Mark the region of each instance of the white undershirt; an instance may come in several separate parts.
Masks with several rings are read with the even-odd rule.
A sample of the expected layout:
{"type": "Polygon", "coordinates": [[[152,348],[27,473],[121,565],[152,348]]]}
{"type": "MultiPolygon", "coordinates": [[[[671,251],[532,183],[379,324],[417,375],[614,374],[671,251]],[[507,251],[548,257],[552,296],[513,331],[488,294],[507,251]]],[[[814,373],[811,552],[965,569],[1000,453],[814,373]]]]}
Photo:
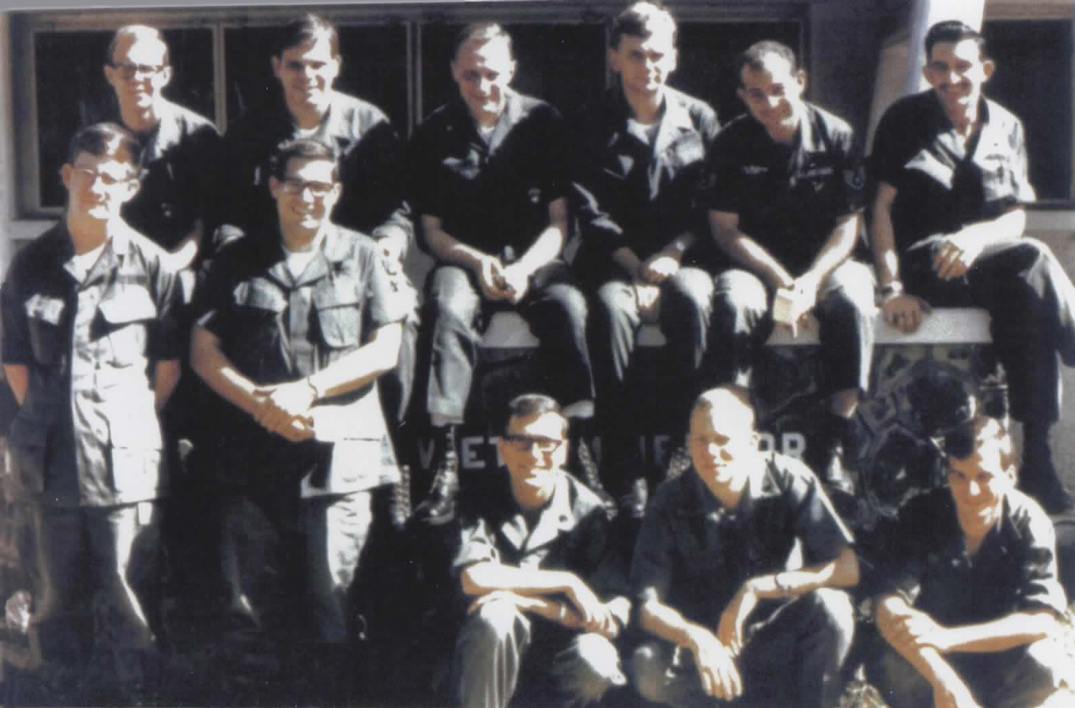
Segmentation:
{"type": "Polygon", "coordinates": [[[74,255],[71,259],[71,265],[79,282],[85,281],[88,274],[99,258],[105,247],[108,241],[104,240],[100,245],[85,253],[74,255]]]}
{"type": "Polygon", "coordinates": [[[324,234],[322,231],[312,240],[308,246],[301,250],[294,251],[284,246],[287,268],[291,276],[294,280],[298,280],[309,264],[317,254],[324,239],[324,234]]]}
{"type": "Polygon", "coordinates": [[[633,118],[628,118],[628,131],[643,140],[648,144],[653,144],[659,128],[659,122],[655,122],[651,124],[643,124],[633,118]]]}

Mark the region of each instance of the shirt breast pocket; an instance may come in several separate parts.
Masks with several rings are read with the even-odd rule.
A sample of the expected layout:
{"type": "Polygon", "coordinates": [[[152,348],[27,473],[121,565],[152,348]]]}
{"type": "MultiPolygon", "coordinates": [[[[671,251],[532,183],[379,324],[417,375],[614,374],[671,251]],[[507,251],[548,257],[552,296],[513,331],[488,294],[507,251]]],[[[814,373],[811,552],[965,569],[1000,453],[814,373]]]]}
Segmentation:
{"type": "Polygon", "coordinates": [[[26,308],[31,347],[35,360],[40,364],[47,366],[55,364],[61,355],[62,336],[61,322],[65,304],[62,299],[35,295],[26,302],[26,308]]]}
{"type": "Polygon", "coordinates": [[[146,358],[149,326],[156,319],[158,312],[155,304],[147,291],[141,288],[123,288],[101,300],[98,309],[105,323],[105,337],[108,347],[105,359],[114,366],[130,366],[146,358]]]}
{"type": "Polygon", "coordinates": [[[357,281],[351,278],[337,277],[332,283],[315,291],[313,297],[313,301],[321,342],[329,351],[330,360],[359,347],[361,338],[362,305],[361,290],[357,281]]]}

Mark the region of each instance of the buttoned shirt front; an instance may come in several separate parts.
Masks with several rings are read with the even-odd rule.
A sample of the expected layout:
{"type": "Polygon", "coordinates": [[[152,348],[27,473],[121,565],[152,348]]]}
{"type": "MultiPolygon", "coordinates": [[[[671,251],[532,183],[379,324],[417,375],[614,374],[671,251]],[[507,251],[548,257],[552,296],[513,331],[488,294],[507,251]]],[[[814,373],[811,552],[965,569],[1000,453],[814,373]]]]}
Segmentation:
{"type": "Polygon", "coordinates": [[[30,375],[26,395],[11,427],[10,442],[15,454],[15,475],[19,489],[40,503],[63,506],[113,506],[158,498],[166,487],[161,455],[161,434],[155,407],[153,376],[156,362],[178,359],[182,345],[174,317],[179,295],[176,274],[160,262],[164,251],[120,221],[113,227],[99,258],[81,281],[73,264],[74,247],[63,220],[16,254],[2,289],[3,363],[27,366],[30,375]]]}
{"type": "MultiPolygon", "coordinates": [[[[141,158],[142,174],[138,193],[122,207],[122,215],[131,226],[166,250],[173,250],[191,233],[199,219],[207,219],[214,192],[222,140],[215,125],[205,118],[190,110],[169,101],[164,101],[157,126],[150,133],[137,136],[143,147],[141,158]]],[[[122,125],[118,105],[113,107],[108,119],[122,125]]]]}
{"type": "Polygon", "coordinates": [[[1049,608],[1059,616],[1066,611],[1067,601],[1058,577],[1055,532],[1051,521],[1034,501],[1015,488],[1005,493],[1000,521],[987,535],[975,555],[968,555],[950,490],[937,489],[911,500],[900,512],[898,519],[880,530],[874,551],[877,569],[866,578],[875,594],[898,593],[942,624],[957,625],[985,622],[1002,617],[1012,612],[1049,608]]]}
{"type": "Polygon", "coordinates": [[[369,235],[377,239],[397,229],[412,240],[413,232],[409,207],[404,198],[404,168],[402,143],[383,111],[363,99],[332,91],[327,113],[311,133],[298,129],[282,97],[264,107],[245,111],[228,128],[225,138],[223,167],[226,189],[220,220],[256,234],[274,227],[271,219],[276,207],[268,190],[271,157],[282,144],[300,137],[312,138],[331,148],[339,166],[342,192],[331,216],[333,222],[369,235]]]}
{"type": "MultiPolygon", "coordinates": [[[[408,302],[388,276],[378,248],[367,236],[327,223],[321,248],[298,277],[291,276],[277,233],[272,241],[248,235],[225,248],[214,263],[198,308],[198,324],[219,338],[221,351],[244,377],[264,386],[301,379],[323,369],[361,347],[369,330],[404,320],[408,302]]],[[[281,470],[301,481],[303,497],[354,492],[397,481],[399,474],[374,384],[356,390],[318,402],[311,411],[318,440],[295,444],[263,429],[245,413],[221,400],[212,436],[217,437],[218,471],[223,481],[241,485],[255,482],[269,470],[281,470]]]]}
{"type": "Polygon", "coordinates": [[[804,103],[805,111],[792,145],[784,145],[772,140],[763,125],[750,115],[742,115],[724,127],[710,152],[709,167],[711,178],[705,199],[709,210],[738,214],[740,230],[755,240],[795,275],[809,268],[841,217],[861,211],[864,176],[850,126],[839,118],[809,103],[804,103]]]}
{"type": "Polygon", "coordinates": [[[548,204],[568,194],[567,146],[562,119],[553,107],[542,101],[507,90],[505,107],[488,141],[481,135],[465,104],[459,98],[437,109],[418,127],[409,147],[412,190],[417,214],[440,218],[443,230],[466,245],[500,256],[508,245],[520,256],[549,224],[548,204]]]}
{"type": "Polygon", "coordinates": [[[463,523],[460,546],[453,563],[456,574],[475,563],[490,561],[525,569],[566,570],[573,572],[599,594],[620,594],[625,588],[623,574],[617,571],[611,557],[609,523],[602,504],[595,494],[569,475],[561,471],[556,472],[555,489],[549,502],[530,524],[514,500],[507,485],[506,470],[504,483],[492,494],[486,495],[463,523]]]}
{"type": "Polygon", "coordinates": [[[615,274],[623,275],[611,261],[611,253],[624,246],[631,248],[639,258],[645,259],[684,233],[693,233],[698,241],[684,263],[705,263],[712,253],[706,248],[710,241],[704,213],[698,201],[704,184],[704,162],[720,127],[715,111],[705,102],[667,87],[658,129],[651,144],[630,128],[631,111],[618,85],[606,93],[597,104],[583,111],[577,129],[580,151],[574,172],[575,195],[581,200],[580,227],[584,245],[576,263],[588,280],[602,280],[615,274]]]}
{"type": "Polygon", "coordinates": [[[640,604],[652,598],[679,611],[690,621],[715,628],[722,612],[744,581],[752,577],[786,569],[796,539],[802,540],[804,561],[808,566],[834,560],[854,539],[842,523],[814,475],[801,462],[771,452],[751,474],[736,509],[725,509],[693,469],[661,484],[647,510],[636,544],[631,570],[631,589],[640,604]]]}
{"type": "Polygon", "coordinates": [[[876,182],[885,182],[896,188],[897,195],[891,209],[898,253],[929,236],[956,232],[968,224],[996,218],[1012,208],[1036,200],[1035,192],[1028,179],[1028,162],[1023,125],[1019,119],[999,104],[984,98],[979,105],[980,131],[966,146],[931,90],[900,99],[887,110],[878,126],[870,159],[870,179],[876,182]]]}

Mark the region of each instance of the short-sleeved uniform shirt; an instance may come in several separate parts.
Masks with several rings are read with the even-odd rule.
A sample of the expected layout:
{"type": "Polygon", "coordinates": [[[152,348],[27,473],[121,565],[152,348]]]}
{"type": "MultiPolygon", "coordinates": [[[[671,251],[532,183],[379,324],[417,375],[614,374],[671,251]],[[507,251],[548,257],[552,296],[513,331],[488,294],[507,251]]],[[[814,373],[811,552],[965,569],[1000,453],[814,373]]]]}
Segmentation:
{"type": "Polygon", "coordinates": [[[1012,489],[1006,493],[999,525],[989,533],[974,556],[968,556],[950,490],[937,489],[909,501],[900,512],[898,519],[882,530],[873,552],[877,559],[877,571],[865,579],[875,594],[898,593],[942,624],[957,625],[989,621],[1013,612],[1048,608],[1061,615],[1068,605],[1058,578],[1055,532],[1051,521],[1035,502],[1018,490],[1012,489]]]}
{"type": "Polygon", "coordinates": [[[604,94],[600,101],[583,111],[576,127],[580,150],[574,171],[575,196],[580,200],[580,228],[584,244],[575,264],[587,281],[596,282],[627,275],[611,261],[611,254],[626,245],[643,261],[684,233],[694,233],[697,243],[685,257],[684,264],[711,265],[712,252],[706,217],[698,201],[705,181],[704,168],[706,156],[720,127],[716,111],[705,102],[667,87],[662,115],[652,143],[632,126],[631,111],[618,85],[604,94]]]}
{"type": "Polygon", "coordinates": [[[705,196],[709,210],[738,214],[740,229],[756,241],[794,274],[807,270],[841,218],[862,210],[863,170],[854,142],[853,131],[845,121],[809,103],[804,103],[806,111],[792,145],[777,144],[767,133],[763,125],[749,115],[740,116],[727,125],[718,136],[710,153],[709,166],[712,180],[705,196]]]}
{"type": "Polygon", "coordinates": [[[312,138],[331,148],[339,165],[342,193],[331,215],[333,223],[379,238],[390,228],[399,229],[411,240],[413,232],[409,208],[405,200],[403,145],[384,112],[367,101],[334,91],[331,95],[329,109],[319,125],[310,134],[297,128],[282,96],[265,106],[247,110],[229,126],[224,141],[226,186],[220,210],[220,220],[255,234],[274,228],[275,205],[269,191],[270,159],[280,145],[300,137],[312,138]]]}
{"type": "MultiPolygon", "coordinates": [[[[143,146],[141,183],[138,193],[122,207],[122,216],[133,228],[167,250],[173,250],[190,234],[199,219],[206,220],[214,192],[222,139],[215,125],[195,112],[173,103],[166,101],[157,127],[150,133],[136,136],[143,146]]],[[[121,124],[118,105],[108,119],[121,124]]]]}
{"type": "Polygon", "coordinates": [[[725,509],[693,469],[660,485],[646,513],[636,545],[631,571],[631,588],[640,604],[653,597],[680,612],[690,621],[715,628],[723,611],[745,580],[755,576],[785,570],[796,539],[802,540],[805,564],[810,565],[833,561],[854,539],[837,515],[815,476],[799,461],[771,452],[752,474],[736,509],[725,509]]]}
{"type": "Polygon", "coordinates": [[[28,366],[29,380],[26,396],[13,421],[9,439],[14,453],[16,485],[35,502],[59,506],[113,506],[155,499],[165,491],[166,479],[162,466],[160,426],[155,408],[153,377],[156,362],[179,359],[182,341],[174,316],[180,298],[176,274],[162,263],[163,250],[122,222],[115,227],[96,262],[80,282],[75,274],[73,245],[64,220],[16,253],[0,293],[3,321],[3,363],[28,366]]]}
{"type": "Polygon", "coordinates": [[[1035,200],[1035,192],[1028,179],[1028,162],[1023,125],[1019,119],[999,104],[983,98],[978,111],[982,124],[978,137],[965,148],[934,93],[927,91],[900,99],[887,110],[877,128],[869,164],[871,182],[887,182],[898,190],[892,211],[897,251],[901,253],[915,243],[929,236],[954,232],[971,223],[994,219],[1014,207],[1035,200]]]}
{"type": "MultiPolygon", "coordinates": [[[[295,380],[315,373],[361,347],[370,332],[381,326],[401,321],[409,310],[396,285],[389,280],[379,249],[368,236],[327,223],[320,249],[297,279],[290,274],[278,232],[265,239],[249,234],[224,248],[214,262],[197,305],[198,324],[217,337],[223,353],[243,376],[262,386],[295,380]]],[[[215,461],[219,482],[240,487],[268,479],[276,469],[290,480],[301,479],[302,496],[350,493],[397,481],[399,474],[374,384],[318,402],[312,410],[317,440],[294,444],[262,428],[244,412],[221,399],[208,435],[218,451],[215,461]]]]}
{"type": "Polygon", "coordinates": [[[549,224],[548,204],[568,194],[569,174],[566,159],[567,146],[562,119],[556,109],[542,101],[507,90],[505,108],[488,140],[481,135],[464,102],[458,98],[432,112],[417,129],[409,145],[410,180],[416,214],[440,218],[443,230],[462,243],[501,257],[508,245],[520,256],[549,224]]]}
{"type": "Polygon", "coordinates": [[[627,587],[622,571],[618,573],[611,556],[609,521],[597,496],[574,478],[562,471],[556,472],[555,490],[549,502],[536,516],[529,519],[519,509],[511,494],[506,471],[502,471],[504,484],[485,497],[477,507],[465,515],[462,525],[460,546],[453,563],[453,571],[457,574],[477,562],[492,561],[525,569],[566,570],[576,573],[600,595],[622,594],[627,587]]]}

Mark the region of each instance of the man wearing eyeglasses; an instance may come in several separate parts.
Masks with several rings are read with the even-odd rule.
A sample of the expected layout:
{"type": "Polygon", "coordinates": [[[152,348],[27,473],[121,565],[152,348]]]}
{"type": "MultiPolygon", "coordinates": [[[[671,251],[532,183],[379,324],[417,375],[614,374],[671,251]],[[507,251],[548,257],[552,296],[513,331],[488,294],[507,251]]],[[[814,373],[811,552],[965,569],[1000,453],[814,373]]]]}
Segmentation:
{"type": "Polygon", "coordinates": [[[174,75],[168,48],[158,29],[140,25],[130,25],[118,29],[109,46],[104,71],[105,77],[115,93],[116,103],[110,119],[125,126],[142,144],[142,185],[138,193],[123,206],[123,218],[133,227],[170,252],[177,268],[188,267],[198,252],[207,220],[216,161],[220,151],[220,135],[213,123],[198,114],[167,99],[163,93],[174,75]]]}
{"type": "Polygon", "coordinates": [[[983,307],[990,313],[993,346],[1007,374],[1012,416],[1023,425],[1023,455],[1018,477],[1020,488],[1036,498],[1050,514],[1072,510],[1073,500],[1056,473],[1049,442],[1050,429],[1059,418],[1061,386],[1058,357],[1069,366],[1075,365],[1075,287],[1048,246],[1024,236],[1027,203],[1037,198],[1029,179],[1024,127],[1016,116],[983,95],[983,88],[996,69],[981,34],[959,21],[944,21],[931,27],[925,39],[927,65],[923,71],[931,89],[899,100],[887,110],[877,128],[870,163],[871,181],[877,185],[872,208],[871,235],[886,322],[908,334],[915,331],[932,306],[983,307]]]}
{"type": "Polygon", "coordinates": [[[854,626],[851,601],[841,589],[858,583],[859,569],[849,531],[838,517],[816,476],[798,460],[759,450],[754,411],[745,388],[726,386],[702,393],[692,410],[687,445],[693,468],[661,484],[646,511],[631,567],[631,583],[642,629],[651,636],[635,651],[630,664],[633,684],[646,700],[676,706],[739,704],[834,708],[841,698],[841,669],[850,649],[854,626]],[[792,553],[798,541],[801,553],[792,553]]]}
{"type": "MultiPolygon", "coordinates": [[[[223,512],[223,564],[233,627],[243,628],[224,639],[242,641],[243,630],[254,628],[285,656],[284,670],[254,677],[271,692],[300,680],[317,692],[316,699],[347,703],[351,671],[346,665],[355,628],[348,593],[360,570],[369,537],[387,510],[387,489],[401,477],[373,382],[396,365],[402,326],[409,304],[392,285],[378,247],[363,235],[337,225],[328,218],[342,191],[334,150],[316,141],[304,139],[285,144],[274,155],[268,186],[275,203],[277,227],[230,243],[216,256],[199,299],[191,353],[192,368],[220,398],[212,433],[206,442],[223,512]]],[[[244,652],[241,646],[228,654],[240,660],[244,652]]],[[[310,702],[309,695],[287,700],[310,702]]]]}
{"type": "Polygon", "coordinates": [[[1005,422],[980,412],[976,398],[963,394],[956,410],[958,423],[939,433],[949,484],[914,498],[901,509],[898,519],[884,525],[870,544],[877,564],[865,582],[874,598],[875,621],[883,640],[867,664],[869,677],[892,708],[1069,706],[1075,698],[1071,662],[1060,645],[1058,621],[1068,605],[1059,580],[1054,526],[1036,502],[1015,488],[1016,456],[1005,422]]]}
{"type": "Polygon", "coordinates": [[[600,498],[563,470],[568,456],[568,422],[555,400],[537,393],[517,397],[508,405],[508,422],[497,447],[507,471],[496,491],[464,505],[462,541],[453,565],[469,606],[452,661],[452,702],[459,706],[505,708],[517,692],[543,705],[581,705],[599,700],[609,687],[625,684],[615,642],[627,625],[631,605],[623,593],[625,580],[610,551],[609,522],[600,498]]]}
{"type": "MultiPolygon", "coordinates": [[[[180,300],[178,280],[165,251],[131,228],[122,218],[122,207],[138,190],[140,146],[131,134],[116,124],[94,124],[74,135],[61,176],[69,197],[62,221],[16,254],[0,292],[4,332],[2,354],[5,374],[19,407],[10,431],[14,489],[32,504],[36,557],[33,566],[40,579],[33,611],[45,659],[58,667],[85,662],[85,617],[75,622],[80,604],[101,592],[109,610],[100,640],[117,661],[109,672],[108,702],[148,699],[137,687],[152,690],[155,636],[147,594],[160,589],[138,581],[160,576],[157,565],[159,501],[168,488],[158,413],[171,395],[178,380],[181,342],[175,312],[180,300]]],[[[53,684],[61,689],[89,687],[79,665],[76,687],[53,684]]]]}

